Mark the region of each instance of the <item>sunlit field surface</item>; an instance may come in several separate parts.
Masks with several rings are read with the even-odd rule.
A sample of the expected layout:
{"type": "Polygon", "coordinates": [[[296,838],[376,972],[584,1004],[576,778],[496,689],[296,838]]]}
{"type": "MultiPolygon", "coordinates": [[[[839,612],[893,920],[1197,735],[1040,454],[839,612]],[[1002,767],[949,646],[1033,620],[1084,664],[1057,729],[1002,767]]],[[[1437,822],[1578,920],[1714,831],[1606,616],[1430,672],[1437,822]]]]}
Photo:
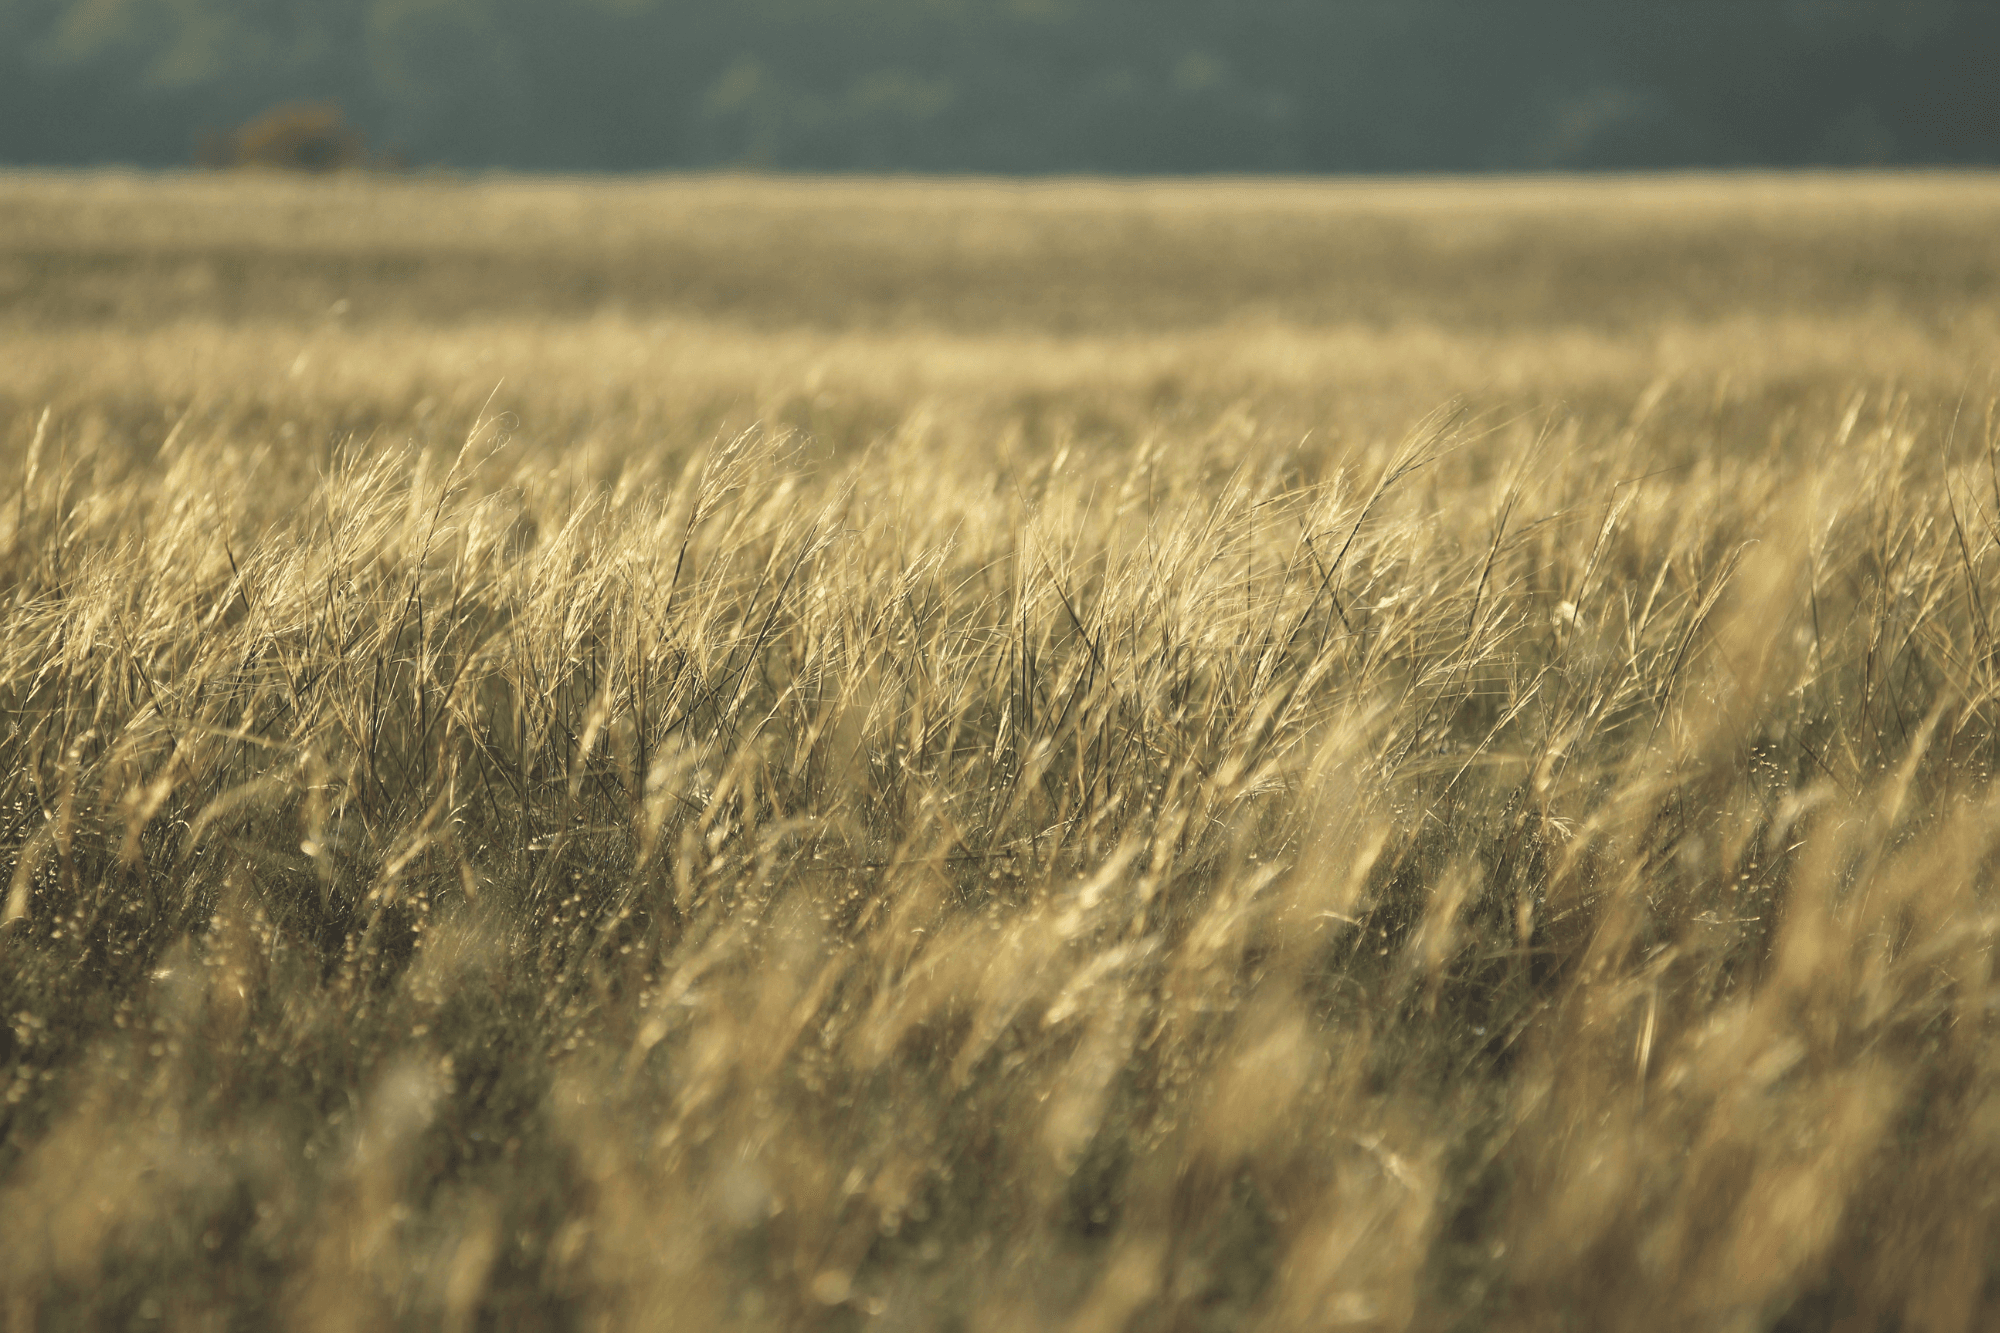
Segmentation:
{"type": "Polygon", "coordinates": [[[10,1328],[1972,1330],[2000,1324],[2000,885],[2000,179],[1959,175],[1396,184],[333,180],[0,175],[0,1311],[10,1328]]]}

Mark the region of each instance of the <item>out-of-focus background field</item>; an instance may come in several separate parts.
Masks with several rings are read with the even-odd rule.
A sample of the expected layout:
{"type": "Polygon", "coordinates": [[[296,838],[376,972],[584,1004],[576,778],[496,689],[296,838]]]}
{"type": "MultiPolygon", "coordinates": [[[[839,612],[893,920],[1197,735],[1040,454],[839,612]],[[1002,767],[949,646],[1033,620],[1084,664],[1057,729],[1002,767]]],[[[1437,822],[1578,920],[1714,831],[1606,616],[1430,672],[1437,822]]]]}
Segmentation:
{"type": "Polygon", "coordinates": [[[0,174],[0,802],[0,1297],[13,1327],[1979,1328],[2000,1306],[2000,1070],[1992,1044],[2000,536],[2000,181],[1954,173],[1337,183],[478,179],[0,174]]]}
{"type": "Polygon", "coordinates": [[[320,443],[348,432],[455,433],[488,397],[556,434],[613,431],[627,445],[683,447],[753,421],[806,429],[828,447],[860,447],[923,404],[951,407],[939,419],[1020,425],[1045,440],[1056,423],[1130,443],[1156,423],[1240,403],[1274,433],[1393,432],[1454,397],[1479,411],[1624,414],[1652,386],[1723,407],[1883,387],[1953,396],[1982,382],[2000,326],[2000,264],[1991,238],[2000,192],[1986,176],[1914,175],[1448,183],[1026,184],[695,179],[665,183],[15,175],[0,192],[0,331],[7,353],[0,389],[16,436],[43,406],[161,431],[182,415],[267,413],[320,443]]]}

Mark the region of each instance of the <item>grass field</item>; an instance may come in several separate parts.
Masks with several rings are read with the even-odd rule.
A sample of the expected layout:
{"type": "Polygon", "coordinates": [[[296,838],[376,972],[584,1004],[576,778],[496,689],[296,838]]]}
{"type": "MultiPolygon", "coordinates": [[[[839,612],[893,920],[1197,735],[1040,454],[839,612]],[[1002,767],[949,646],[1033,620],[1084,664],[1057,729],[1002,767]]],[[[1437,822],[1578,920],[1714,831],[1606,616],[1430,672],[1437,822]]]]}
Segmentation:
{"type": "Polygon", "coordinates": [[[10,175],[0,190],[0,1311],[8,1328],[1974,1330],[2000,1323],[2000,886],[2000,178],[1944,175],[1379,184],[371,180],[10,175]]]}

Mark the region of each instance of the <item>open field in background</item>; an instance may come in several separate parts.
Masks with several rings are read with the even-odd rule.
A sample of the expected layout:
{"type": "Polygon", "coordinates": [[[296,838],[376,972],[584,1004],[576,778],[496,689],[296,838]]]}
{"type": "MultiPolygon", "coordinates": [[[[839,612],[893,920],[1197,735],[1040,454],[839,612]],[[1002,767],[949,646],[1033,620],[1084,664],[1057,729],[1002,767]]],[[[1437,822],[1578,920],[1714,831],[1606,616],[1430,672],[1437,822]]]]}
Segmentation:
{"type": "Polygon", "coordinates": [[[0,1014],[0,1306],[13,1327],[1981,1329],[2000,1316],[2000,1059],[1993,1052],[2000,818],[2000,180],[1949,176],[1368,185],[382,181],[0,175],[0,1014]]]}

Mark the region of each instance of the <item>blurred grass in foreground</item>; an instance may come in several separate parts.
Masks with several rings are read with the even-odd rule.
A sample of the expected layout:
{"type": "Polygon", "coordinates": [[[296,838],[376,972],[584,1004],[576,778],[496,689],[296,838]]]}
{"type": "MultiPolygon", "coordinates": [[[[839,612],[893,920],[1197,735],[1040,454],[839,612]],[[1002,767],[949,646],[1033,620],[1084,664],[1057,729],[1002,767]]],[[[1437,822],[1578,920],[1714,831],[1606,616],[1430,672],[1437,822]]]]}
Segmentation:
{"type": "Polygon", "coordinates": [[[1,844],[8,876],[0,948],[0,1292],[12,1325],[993,1328],[1981,1328],[1994,1320],[2000,1061],[1992,1053],[2000,515],[1994,380],[2000,183],[1962,177],[1377,186],[238,181],[0,176],[1,844]]]}

